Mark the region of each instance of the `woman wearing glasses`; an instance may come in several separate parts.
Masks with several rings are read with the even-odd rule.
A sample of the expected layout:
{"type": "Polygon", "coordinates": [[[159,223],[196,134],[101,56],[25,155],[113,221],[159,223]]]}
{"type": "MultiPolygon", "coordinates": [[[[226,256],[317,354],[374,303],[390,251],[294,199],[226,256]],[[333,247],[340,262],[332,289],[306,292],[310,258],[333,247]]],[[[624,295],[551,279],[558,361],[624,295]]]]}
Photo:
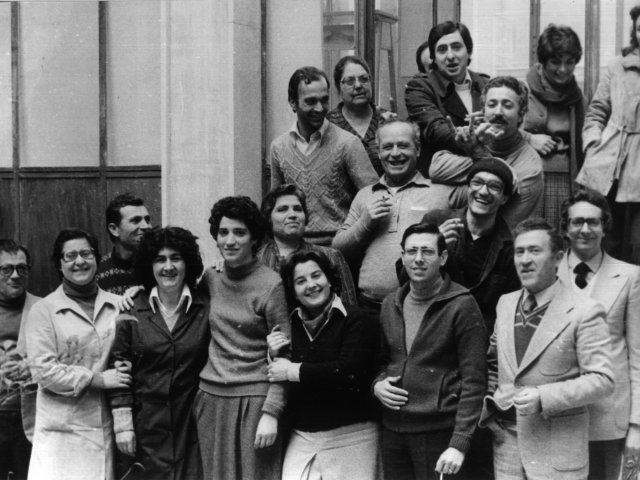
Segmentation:
{"type": "Polygon", "coordinates": [[[27,353],[32,374],[38,385],[35,430],[28,479],[59,478],[83,480],[90,479],[113,479],[113,439],[111,415],[106,402],[105,390],[127,387],[132,379],[129,374],[114,368],[107,370],[108,355],[114,336],[118,297],[98,288],[95,279],[99,255],[97,238],[92,234],[79,229],[62,230],[54,241],[52,260],[62,279],[61,285],[32,308],[26,326],[27,353]]]}
{"type": "Polygon", "coordinates": [[[358,137],[362,142],[373,166],[380,177],[384,172],[378,154],[378,147],[376,139],[376,132],[379,126],[387,117],[395,115],[375,105],[373,101],[373,81],[368,64],[361,58],[357,56],[345,56],[339,60],[334,69],[334,82],[342,100],[335,109],[331,110],[327,115],[327,120],[335,124],[341,128],[358,137]]]}
{"type": "Polygon", "coordinates": [[[208,299],[196,291],[196,282],[204,270],[196,238],[187,230],[177,227],[153,228],[145,233],[134,262],[134,271],[137,279],[146,290],[135,299],[134,308],[118,315],[115,340],[111,352],[111,364],[120,361],[130,363],[133,380],[131,388],[109,392],[114,421],[115,441],[120,452],[133,457],[142,468],[128,478],[180,480],[185,479],[197,480],[202,478],[201,460],[192,408],[194,398],[198,388],[199,374],[206,361],[210,337],[208,321],[208,299]]]}

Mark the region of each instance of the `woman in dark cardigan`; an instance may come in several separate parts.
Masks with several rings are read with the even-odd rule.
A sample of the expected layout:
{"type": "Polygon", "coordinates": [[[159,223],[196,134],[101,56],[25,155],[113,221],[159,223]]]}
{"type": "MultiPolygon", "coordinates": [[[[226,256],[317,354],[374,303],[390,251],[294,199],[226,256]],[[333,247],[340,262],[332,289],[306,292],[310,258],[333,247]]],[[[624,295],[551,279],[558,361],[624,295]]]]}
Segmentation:
{"type": "Polygon", "coordinates": [[[209,301],[207,297],[198,294],[195,289],[196,282],[204,269],[195,237],[188,231],[178,227],[154,228],[145,233],[134,264],[136,276],[146,290],[136,298],[132,309],[119,315],[116,326],[116,335],[111,353],[111,365],[120,360],[130,365],[133,382],[130,389],[113,391],[110,395],[118,451],[135,458],[135,463],[127,479],[202,479],[201,459],[192,409],[199,382],[199,374],[206,361],[210,336],[208,322],[209,301]]]}
{"type": "Polygon", "coordinates": [[[268,338],[270,352],[274,357],[287,348],[291,348],[291,359],[277,358],[270,364],[268,377],[271,382],[290,381],[290,395],[286,411],[293,430],[286,453],[283,469],[283,479],[298,480],[305,478],[344,478],[375,479],[377,474],[378,430],[374,421],[374,402],[370,390],[375,370],[375,359],[378,343],[378,319],[360,310],[345,307],[339,296],[340,283],[333,266],[323,253],[310,250],[294,252],[280,270],[289,305],[295,307],[291,314],[291,339],[281,331],[272,332],[268,338]]]}

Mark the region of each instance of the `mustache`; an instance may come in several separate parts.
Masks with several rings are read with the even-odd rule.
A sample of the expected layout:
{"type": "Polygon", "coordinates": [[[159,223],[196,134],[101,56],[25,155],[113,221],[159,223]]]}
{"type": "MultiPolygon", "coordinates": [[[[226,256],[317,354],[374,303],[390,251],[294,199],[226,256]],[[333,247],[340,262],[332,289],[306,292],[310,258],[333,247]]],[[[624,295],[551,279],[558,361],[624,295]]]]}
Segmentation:
{"type": "Polygon", "coordinates": [[[489,120],[488,119],[489,123],[498,124],[502,124],[506,125],[508,123],[507,122],[504,116],[499,114],[492,116],[489,120]]]}

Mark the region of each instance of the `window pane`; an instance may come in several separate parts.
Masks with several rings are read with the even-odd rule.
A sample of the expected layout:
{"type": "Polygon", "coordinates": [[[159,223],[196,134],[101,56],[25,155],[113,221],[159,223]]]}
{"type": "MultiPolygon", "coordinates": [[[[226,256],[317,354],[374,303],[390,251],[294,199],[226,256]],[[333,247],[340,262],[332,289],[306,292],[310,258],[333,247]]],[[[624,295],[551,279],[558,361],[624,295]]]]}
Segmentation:
{"type": "Polygon", "coordinates": [[[512,75],[523,80],[529,67],[529,0],[461,0],[461,20],[470,30],[474,44],[471,67],[475,71],[485,73],[491,76],[506,75],[512,75]]]}
{"type": "MultiPolygon", "coordinates": [[[[584,52],[585,46],[585,0],[575,0],[571,2],[560,2],[557,0],[541,0],[540,34],[551,22],[557,25],[566,25],[570,27],[575,31],[579,38],[584,52]]],[[[583,57],[576,67],[574,74],[580,87],[583,88],[584,84],[584,53],[583,57]]]]}

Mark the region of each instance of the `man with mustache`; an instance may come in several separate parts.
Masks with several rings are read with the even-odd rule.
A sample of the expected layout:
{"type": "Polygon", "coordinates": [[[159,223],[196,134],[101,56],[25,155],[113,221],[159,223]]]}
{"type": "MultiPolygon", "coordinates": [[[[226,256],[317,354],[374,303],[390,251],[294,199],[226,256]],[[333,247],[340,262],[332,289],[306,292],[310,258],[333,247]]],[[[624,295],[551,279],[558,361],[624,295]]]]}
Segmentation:
{"type": "MultiPolygon", "coordinates": [[[[14,473],[9,478],[24,480],[27,476],[31,450],[31,446],[25,435],[20,408],[27,407],[21,403],[21,388],[30,380],[30,374],[25,360],[26,348],[23,332],[29,311],[39,298],[27,292],[30,267],[30,254],[26,248],[9,239],[1,239],[0,244],[0,478],[7,479],[10,471],[14,473]]],[[[25,390],[29,397],[25,396],[25,400],[35,409],[36,390],[25,390]]]]}
{"type": "Polygon", "coordinates": [[[329,82],[325,73],[314,67],[302,67],[295,71],[289,80],[288,93],[289,104],[296,115],[296,121],[289,131],[274,140],[270,148],[271,189],[283,184],[294,184],[305,193],[310,213],[304,238],[315,244],[330,245],[333,237],[345,218],[350,204],[358,190],[375,182],[377,175],[361,142],[358,138],[326,120],[329,98],[329,82]]]}
{"type": "Polygon", "coordinates": [[[466,153],[455,139],[455,129],[451,128],[450,121],[455,126],[464,126],[468,115],[481,108],[481,93],[490,76],[474,72],[468,69],[473,51],[473,43],[469,30],[464,24],[448,21],[434,26],[430,31],[427,42],[418,48],[416,60],[421,73],[417,74],[405,85],[405,102],[409,118],[418,124],[421,130],[421,138],[423,145],[418,164],[418,168],[423,175],[427,176],[430,163],[435,152],[444,149],[460,154],[466,153]]]}
{"type": "MultiPolygon", "coordinates": [[[[561,281],[571,286],[576,293],[587,295],[605,307],[613,355],[613,365],[616,383],[614,394],[590,406],[590,440],[589,444],[590,466],[589,478],[595,480],[614,480],[619,478],[622,453],[626,450],[626,454],[637,458],[640,453],[640,267],[612,258],[602,248],[603,238],[612,231],[612,216],[608,202],[602,194],[588,189],[580,189],[562,204],[561,215],[562,227],[570,241],[571,247],[568,253],[559,264],[558,275],[561,281]]],[[[624,473],[622,478],[629,478],[624,473]]]]}
{"type": "Polygon", "coordinates": [[[360,306],[379,311],[382,301],[390,293],[399,287],[394,265],[399,253],[398,245],[405,229],[420,220],[429,209],[449,208],[446,186],[433,185],[418,172],[416,166],[420,148],[420,134],[418,126],[414,123],[396,118],[386,122],[376,131],[380,159],[384,173],[377,182],[360,190],[352,202],[348,215],[335,237],[332,246],[342,252],[348,262],[353,263],[355,259],[363,258],[359,269],[358,292],[360,306]]]}
{"type": "Polygon", "coordinates": [[[114,245],[112,251],[101,258],[96,275],[96,281],[101,289],[121,296],[128,288],[139,285],[133,273],[133,257],[140,244],[143,235],[151,226],[151,219],[143,200],[129,193],[124,193],[113,198],[106,209],[106,225],[110,238],[114,245]]]}
{"type": "Polygon", "coordinates": [[[488,386],[479,425],[489,427],[493,434],[495,480],[586,480],[589,469],[588,447],[589,429],[589,414],[587,406],[603,399],[614,391],[614,373],[612,367],[610,342],[605,310],[600,304],[584,295],[576,294],[573,288],[558,280],[557,271],[563,256],[563,238],[545,219],[533,217],[523,221],[514,229],[514,262],[523,289],[501,296],[497,306],[497,315],[488,353],[488,386]]]}
{"type": "Polygon", "coordinates": [[[459,206],[465,206],[467,197],[467,188],[466,181],[470,170],[475,162],[490,156],[502,159],[511,167],[517,180],[517,189],[502,210],[502,215],[510,228],[515,227],[518,223],[536,212],[543,194],[543,180],[542,161],[537,153],[525,140],[519,129],[527,110],[528,98],[528,91],[523,83],[510,76],[502,76],[491,79],[486,85],[482,93],[483,115],[480,123],[476,125],[475,116],[471,115],[469,126],[456,128],[456,140],[466,151],[466,155],[460,155],[450,151],[443,150],[434,155],[430,169],[430,175],[433,182],[449,185],[452,189],[452,201],[459,206]]]}

